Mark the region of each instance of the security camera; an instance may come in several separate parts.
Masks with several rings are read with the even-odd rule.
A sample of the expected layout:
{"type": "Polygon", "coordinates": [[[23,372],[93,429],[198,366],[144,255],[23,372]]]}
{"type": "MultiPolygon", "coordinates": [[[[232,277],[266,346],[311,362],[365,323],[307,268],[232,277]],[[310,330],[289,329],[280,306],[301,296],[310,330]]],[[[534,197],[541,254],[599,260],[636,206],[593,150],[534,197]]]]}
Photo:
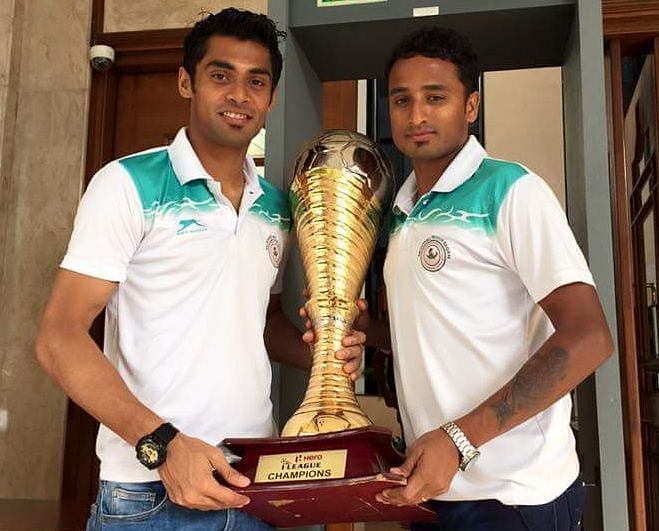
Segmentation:
{"type": "Polygon", "coordinates": [[[115,52],[112,47],[105,45],[95,45],[91,47],[89,52],[90,62],[93,69],[99,71],[105,71],[109,69],[114,62],[115,56],[115,52]]]}

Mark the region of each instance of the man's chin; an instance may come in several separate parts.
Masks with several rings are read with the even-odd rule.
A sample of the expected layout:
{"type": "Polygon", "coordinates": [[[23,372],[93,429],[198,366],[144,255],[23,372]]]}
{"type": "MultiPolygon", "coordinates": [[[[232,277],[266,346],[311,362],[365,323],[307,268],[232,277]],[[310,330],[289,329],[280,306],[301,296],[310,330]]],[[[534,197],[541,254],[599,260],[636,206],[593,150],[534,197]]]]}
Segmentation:
{"type": "Polygon", "coordinates": [[[442,151],[435,146],[432,146],[427,143],[423,143],[421,144],[415,144],[411,146],[406,146],[404,153],[406,156],[412,159],[423,160],[431,160],[439,158],[442,156],[442,151]]]}
{"type": "Polygon", "coordinates": [[[253,134],[249,131],[243,130],[224,131],[218,132],[214,135],[216,143],[228,147],[239,149],[241,149],[249,145],[252,139],[257,134],[253,134]]]}

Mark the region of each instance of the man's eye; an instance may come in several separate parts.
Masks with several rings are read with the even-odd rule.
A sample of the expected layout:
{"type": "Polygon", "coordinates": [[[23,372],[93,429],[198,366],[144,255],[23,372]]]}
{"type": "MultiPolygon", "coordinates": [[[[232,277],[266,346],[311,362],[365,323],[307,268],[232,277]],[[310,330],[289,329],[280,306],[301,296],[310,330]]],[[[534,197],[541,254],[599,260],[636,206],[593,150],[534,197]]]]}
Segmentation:
{"type": "Polygon", "coordinates": [[[265,86],[265,82],[263,80],[259,79],[254,79],[251,81],[252,85],[253,85],[257,87],[263,87],[265,86]]]}
{"type": "Polygon", "coordinates": [[[408,98],[404,97],[400,98],[395,98],[394,100],[394,104],[398,106],[407,104],[408,102],[408,98]]]}
{"type": "Polygon", "coordinates": [[[432,95],[428,96],[428,98],[429,101],[435,103],[439,102],[443,102],[445,99],[445,97],[441,95],[432,95]]]}
{"type": "Polygon", "coordinates": [[[221,72],[216,72],[211,74],[211,77],[216,80],[221,81],[228,79],[227,75],[225,73],[221,72]]]}

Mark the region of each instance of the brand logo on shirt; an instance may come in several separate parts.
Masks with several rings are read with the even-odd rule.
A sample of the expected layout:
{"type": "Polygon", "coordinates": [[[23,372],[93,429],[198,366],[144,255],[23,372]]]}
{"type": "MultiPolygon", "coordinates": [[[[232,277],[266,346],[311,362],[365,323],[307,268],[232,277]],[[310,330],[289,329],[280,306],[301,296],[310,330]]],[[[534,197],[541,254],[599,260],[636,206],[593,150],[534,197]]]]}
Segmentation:
{"type": "Polygon", "coordinates": [[[270,235],[266,241],[266,248],[267,252],[272,264],[275,268],[279,267],[281,260],[281,246],[278,239],[275,235],[270,235]]]}
{"type": "Polygon", "coordinates": [[[433,272],[441,270],[445,265],[447,261],[451,256],[449,247],[446,241],[437,236],[431,236],[422,243],[419,248],[418,254],[422,267],[428,271],[433,272]]]}
{"type": "Polygon", "coordinates": [[[179,226],[176,234],[179,235],[187,234],[197,232],[203,232],[209,229],[201,222],[196,219],[182,219],[177,222],[179,222],[179,226]]]}

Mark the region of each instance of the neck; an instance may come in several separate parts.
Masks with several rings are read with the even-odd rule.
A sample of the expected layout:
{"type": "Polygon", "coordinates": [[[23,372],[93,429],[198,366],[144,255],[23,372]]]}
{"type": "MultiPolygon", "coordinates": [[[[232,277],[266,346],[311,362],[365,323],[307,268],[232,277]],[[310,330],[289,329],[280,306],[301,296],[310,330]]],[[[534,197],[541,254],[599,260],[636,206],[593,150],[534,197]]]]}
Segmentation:
{"type": "Polygon", "coordinates": [[[219,182],[223,188],[229,187],[242,186],[244,180],[243,173],[243,166],[248,147],[249,146],[239,149],[218,145],[210,141],[193,128],[188,128],[187,131],[188,138],[196,154],[204,168],[213,179],[219,182]]]}
{"type": "Polygon", "coordinates": [[[434,186],[442,177],[448,167],[462,149],[468,140],[468,136],[456,149],[438,158],[432,159],[413,159],[412,164],[416,178],[417,188],[417,199],[430,191],[434,186]]]}

